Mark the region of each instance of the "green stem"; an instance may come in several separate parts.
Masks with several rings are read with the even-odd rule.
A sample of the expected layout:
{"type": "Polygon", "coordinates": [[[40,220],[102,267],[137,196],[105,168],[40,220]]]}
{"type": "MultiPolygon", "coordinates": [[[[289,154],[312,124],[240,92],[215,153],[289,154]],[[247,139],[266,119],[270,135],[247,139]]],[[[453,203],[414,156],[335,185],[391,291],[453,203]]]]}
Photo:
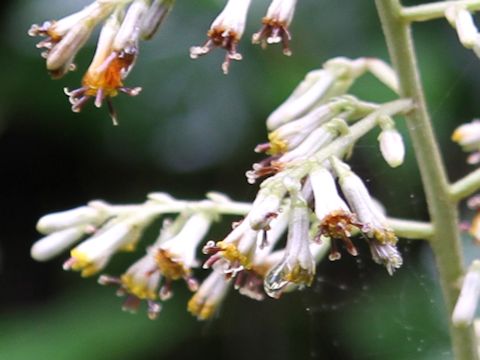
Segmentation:
{"type": "Polygon", "coordinates": [[[458,201],[462,200],[466,198],[476,192],[480,189],[480,169],[477,169],[463,178],[451,185],[450,190],[450,194],[453,200],[458,201]]]}
{"type": "Polygon", "coordinates": [[[419,239],[422,240],[429,240],[433,235],[433,226],[429,223],[410,220],[401,219],[393,218],[387,218],[388,225],[392,228],[397,236],[401,238],[415,240],[419,239]]]}
{"type": "Polygon", "coordinates": [[[400,16],[405,20],[409,22],[414,22],[427,21],[446,17],[445,16],[445,10],[449,7],[453,5],[457,5],[464,6],[467,10],[472,11],[476,11],[480,10],[480,0],[460,0],[458,1],[444,1],[433,3],[415,6],[401,8],[399,12],[400,16]]]}
{"type": "MultiPolygon", "coordinates": [[[[413,99],[416,107],[406,118],[407,124],[419,167],[434,232],[431,245],[435,255],[440,280],[448,314],[452,313],[460,291],[455,287],[455,283],[464,273],[458,226],[458,213],[455,201],[451,200],[448,181],[442,161],[427,109],[421,84],[411,32],[410,23],[402,17],[402,7],[399,0],[375,0],[392,61],[400,79],[401,96],[413,99]]],[[[472,327],[462,329],[453,327],[449,320],[453,352],[456,360],[478,360],[476,341],[472,327]]]]}

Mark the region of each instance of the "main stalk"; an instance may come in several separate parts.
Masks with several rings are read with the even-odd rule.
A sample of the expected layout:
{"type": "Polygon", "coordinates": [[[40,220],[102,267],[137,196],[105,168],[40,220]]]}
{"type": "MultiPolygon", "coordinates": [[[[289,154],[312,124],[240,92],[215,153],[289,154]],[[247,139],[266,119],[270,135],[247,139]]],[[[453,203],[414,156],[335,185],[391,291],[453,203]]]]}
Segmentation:
{"type": "Polygon", "coordinates": [[[456,360],[479,360],[473,328],[455,328],[449,319],[460,291],[456,285],[463,273],[463,262],[460,244],[457,203],[450,197],[448,180],[427,109],[417,64],[410,23],[401,17],[402,7],[399,0],[375,0],[392,61],[400,79],[401,97],[410,98],[414,101],[415,108],[405,117],[419,167],[430,215],[434,230],[434,234],[430,242],[434,252],[438,271],[447,310],[454,355],[456,360]]]}

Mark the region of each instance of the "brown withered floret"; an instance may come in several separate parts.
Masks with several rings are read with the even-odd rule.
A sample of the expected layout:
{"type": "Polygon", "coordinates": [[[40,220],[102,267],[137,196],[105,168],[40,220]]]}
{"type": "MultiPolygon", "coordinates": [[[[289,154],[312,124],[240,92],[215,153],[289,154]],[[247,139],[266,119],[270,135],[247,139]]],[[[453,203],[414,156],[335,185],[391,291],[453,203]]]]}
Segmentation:
{"type": "Polygon", "coordinates": [[[288,25],[285,21],[281,21],[267,17],[266,17],[261,20],[263,25],[259,31],[253,35],[252,40],[253,44],[260,44],[264,50],[267,46],[267,45],[281,42],[283,47],[283,54],[290,57],[292,53],[289,47],[289,43],[291,39],[291,35],[288,29],[288,25]]]}
{"type": "Polygon", "coordinates": [[[354,256],[358,255],[357,249],[350,238],[355,231],[362,228],[362,224],[358,220],[354,214],[342,210],[338,210],[329,214],[323,218],[319,226],[319,231],[317,237],[318,241],[322,235],[328,237],[332,240],[331,251],[329,257],[330,260],[337,260],[341,258],[341,254],[338,250],[336,243],[339,239],[343,243],[348,253],[354,256]]]}

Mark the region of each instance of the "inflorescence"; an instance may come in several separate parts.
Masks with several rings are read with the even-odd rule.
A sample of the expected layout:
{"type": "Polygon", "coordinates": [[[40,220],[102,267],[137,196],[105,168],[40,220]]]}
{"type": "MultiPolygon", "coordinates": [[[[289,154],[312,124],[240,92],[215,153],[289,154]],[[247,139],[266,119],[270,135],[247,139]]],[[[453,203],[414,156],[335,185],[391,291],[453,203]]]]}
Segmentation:
{"type": "Polygon", "coordinates": [[[267,157],[246,173],[250,184],[261,180],[259,191],[251,204],[235,202],[218,193],[211,193],[203,201],[181,201],[164,194],[150,194],[146,203],[134,205],[112,205],[99,200],[72,210],[46,215],[39,220],[37,229],[46,236],[32,246],[32,257],[43,262],[70,248],[70,256],[64,264],[64,269],[78,271],[85,277],[102,273],[115,253],[134,250],[146,228],[159,219],[163,219],[163,225],[155,242],[147,247],[144,255],[119,276],[103,274],[99,277],[100,284],[117,286],[117,293],[126,297],[124,310],[135,311],[145,300],[149,317],[156,318],[163,302],[172,296],[172,281],[183,280],[193,295],[187,305],[188,311],[201,320],[211,318],[231,288],[255,300],[261,300],[267,296],[278,298],[286,292],[310,286],[315,278],[316,264],[327,256],[332,261],[340,260],[344,251],[353,256],[358,256],[357,242],[366,241],[375,262],[384,266],[391,276],[402,264],[402,257],[397,248],[397,238],[386,217],[383,207],[373,198],[362,180],[345,161],[357,141],[373,129],[380,128],[379,143],[380,153],[391,167],[402,164],[405,151],[400,133],[396,130],[393,116],[407,112],[413,107],[411,101],[402,99],[383,104],[367,102],[347,94],[354,80],[369,71],[395,92],[399,85],[392,69],[380,60],[368,58],[355,59],[337,58],[327,62],[322,69],[310,72],[292,94],[267,120],[269,142],[257,146],[256,151],[266,153],[267,157]],[[243,216],[232,224],[232,230],[220,241],[207,240],[210,227],[220,216],[243,216]],[[198,258],[200,248],[204,254],[203,267],[212,271],[200,284],[193,270],[201,263],[198,258]]]}
{"type": "MultiPolygon", "coordinates": [[[[80,112],[89,100],[93,99],[95,107],[100,108],[106,101],[112,121],[117,125],[117,115],[110,100],[121,92],[134,97],[142,91],[140,87],[129,88],[123,84],[135,64],[139,53],[140,40],[148,40],[152,38],[172,8],[175,0],[96,0],[82,10],[58,20],[45,21],[42,25],[32,25],[28,33],[32,36],[40,36],[44,38],[36,45],[43,50],[42,55],[46,60],[46,67],[52,78],[57,79],[76,69],[75,60],[76,55],[85,44],[96,27],[102,24],[95,54],[89,68],[83,77],[81,87],[73,90],[65,88],[73,112],[80,112]]],[[[210,52],[213,48],[220,47],[227,51],[222,67],[223,71],[227,75],[231,60],[241,60],[242,56],[236,50],[245,28],[246,19],[251,0],[228,0],[224,9],[213,22],[207,34],[208,40],[203,46],[191,47],[189,56],[193,59],[210,52]]],[[[291,37],[288,28],[292,20],[297,0],[273,0],[263,20],[263,25],[260,31],[253,35],[252,42],[260,44],[264,47],[268,44],[282,43],[284,55],[291,55],[289,44],[291,37]]]]}
{"type": "Polygon", "coordinates": [[[124,81],[134,65],[139,52],[139,40],[146,40],[152,37],[173,5],[174,0],[98,0],[78,12],[56,21],[47,21],[40,25],[32,25],[28,35],[45,37],[36,46],[46,50],[41,54],[46,60],[46,67],[51,76],[55,79],[61,78],[68,72],[76,69],[74,62],[76,55],[90,37],[94,29],[101,23],[103,24],[99,37],[95,54],[91,63],[83,78],[81,87],[74,90],[64,89],[75,112],[80,112],[89,99],[93,98],[96,107],[101,107],[104,101],[107,103],[113,122],[117,124],[117,117],[111,102],[111,98],[116,97],[120,91],[134,97],[141,91],[140,87],[129,88],[124,85],[124,81]]]}

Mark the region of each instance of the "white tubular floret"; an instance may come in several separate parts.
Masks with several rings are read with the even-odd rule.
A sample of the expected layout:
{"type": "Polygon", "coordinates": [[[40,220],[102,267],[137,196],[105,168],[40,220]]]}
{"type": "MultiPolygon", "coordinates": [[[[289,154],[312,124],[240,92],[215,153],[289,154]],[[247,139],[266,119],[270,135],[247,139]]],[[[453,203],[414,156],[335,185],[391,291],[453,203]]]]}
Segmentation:
{"type": "Polygon", "coordinates": [[[135,47],[139,39],[141,30],[142,22],[144,17],[148,11],[149,5],[146,0],[135,0],[130,6],[116,35],[112,47],[114,51],[121,51],[129,48],[133,46],[135,47]]]}
{"type": "Polygon", "coordinates": [[[49,234],[58,231],[77,226],[90,224],[95,225],[104,222],[109,215],[106,204],[99,201],[91,202],[89,206],[83,206],[73,209],[54,213],[43,216],[37,223],[36,227],[39,232],[43,234],[49,234]]]}
{"type": "Polygon", "coordinates": [[[473,322],[475,318],[475,314],[480,296],[480,260],[475,260],[471,265],[464,279],[460,295],[458,299],[452,315],[452,321],[455,326],[470,326],[473,322]]]}
{"type": "Polygon", "coordinates": [[[293,18],[297,1],[298,0],[272,0],[267,11],[266,17],[270,19],[274,19],[280,23],[282,23],[288,26],[291,22],[293,18]]]}
{"type": "Polygon", "coordinates": [[[188,311],[199,320],[206,320],[210,318],[215,314],[224,298],[226,297],[230,284],[224,277],[224,275],[221,271],[213,270],[200,286],[198,290],[189,301],[187,307],[188,311]]]}
{"type": "Polygon", "coordinates": [[[480,147],[480,120],[476,119],[469,123],[463,124],[456,128],[452,135],[452,140],[457,143],[466,151],[475,150],[480,147]]]}
{"type": "Polygon", "coordinates": [[[297,87],[294,91],[267,119],[267,128],[270,130],[274,130],[280,126],[303,115],[321,100],[336,80],[335,74],[331,71],[322,69],[309,72],[301,83],[297,87]]]}
{"type": "Polygon", "coordinates": [[[52,48],[46,59],[46,64],[47,70],[51,73],[53,77],[60,77],[69,71],[75,57],[78,52],[84,45],[90,36],[94,26],[87,22],[80,22],[73,27],[62,39],[59,43],[52,48]]]}
{"type": "Polygon", "coordinates": [[[187,269],[197,266],[196,255],[196,251],[200,243],[204,238],[208,232],[212,221],[212,217],[205,213],[199,212],[190,216],[181,230],[172,238],[162,243],[159,247],[162,250],[166,251],[170,259],[175,263],[179,263],[187,269]]]}
{"type": "Polygon", "coordinates": [[[285,287],[290,283],[302,286],[309,286],[313,280],[315,272],[315,263],[309,247],[310,240],[309,237],[309,213],[305,203],[303,205],[299,199],[294,199],[297,203],[292,207],[289,224],[287,243],[283,259],[269,271],[264,280],[264,289],[267,294],[272,297],[277,298],[281,295],[285,287]]]}
{"type": "Polygon", "coordinates": [[[361,222],[368,226],[370,235],[373,236],[374,230],[384,230],[389,228],[385,217],[374,203],[371,196],[362,180],[354,173],[350,169],[346,164],[341,162],[337,159],[334,159],[333,162],[335,171],[339,177],[339,181],[342,191],[346,198],[351,208],[361,222]]]}
{"type": "Polygon", "coordinates": [[[456,5],[452,5],[445,10],[445,15],[447,19],[450,23],[456,30],[458,35],[459,41],[467,48],[473,48],[479,41],[479,35],[478,30],[474,22],[472,14],[468,10],[462,6],[456,5]]]}
{"type": "Polygon", "coordinates": [[[267,190],[265,195],[261,192],[259,193],[252,206],[252,208],[247,217],[249,223],[252,229],[256,230],[267,229],[271,220],[277,215],[281,205],[282,199],[284,194],[282,193],[278,194],[273,191],[270,194],[267,190]]]}
{"type": "Polygon", "coordinates": [[[80,240],[85,233],[85,226],[77,226],[75,227],[70,227],[63,230],[56,231],[45,237],[37,241],[31,248],[31,254],[32,258],[38,261],[47,261],[58,255],[69,248],[78,241],[80,240]]]}
{"type": "Polygon", "coordinates": [[[109,226],[108,224],[93,236],[80,244],[71,251],[71,257],[64,265],[65,270],[71,269],[81,271],[82,277],[91,276],[104,268],[115,253],[121,250],[131,250],[134,248],[145,228],[153,218],[154,214],[147,212],[141,213],[141,212],[125,219],[117,219],[109,226]]]}
{"type": "Polygon", "coordinates": [[[350,212],[350,211],[347,205],[340,196],[337,189],[334,178],[330,171],[323,167],[319,167],[310,172],[309,177],[314,194],[315,208],[315,214],[318,220],[321,221],[328,215],[335,211],[341,211],[350,212]]]}

